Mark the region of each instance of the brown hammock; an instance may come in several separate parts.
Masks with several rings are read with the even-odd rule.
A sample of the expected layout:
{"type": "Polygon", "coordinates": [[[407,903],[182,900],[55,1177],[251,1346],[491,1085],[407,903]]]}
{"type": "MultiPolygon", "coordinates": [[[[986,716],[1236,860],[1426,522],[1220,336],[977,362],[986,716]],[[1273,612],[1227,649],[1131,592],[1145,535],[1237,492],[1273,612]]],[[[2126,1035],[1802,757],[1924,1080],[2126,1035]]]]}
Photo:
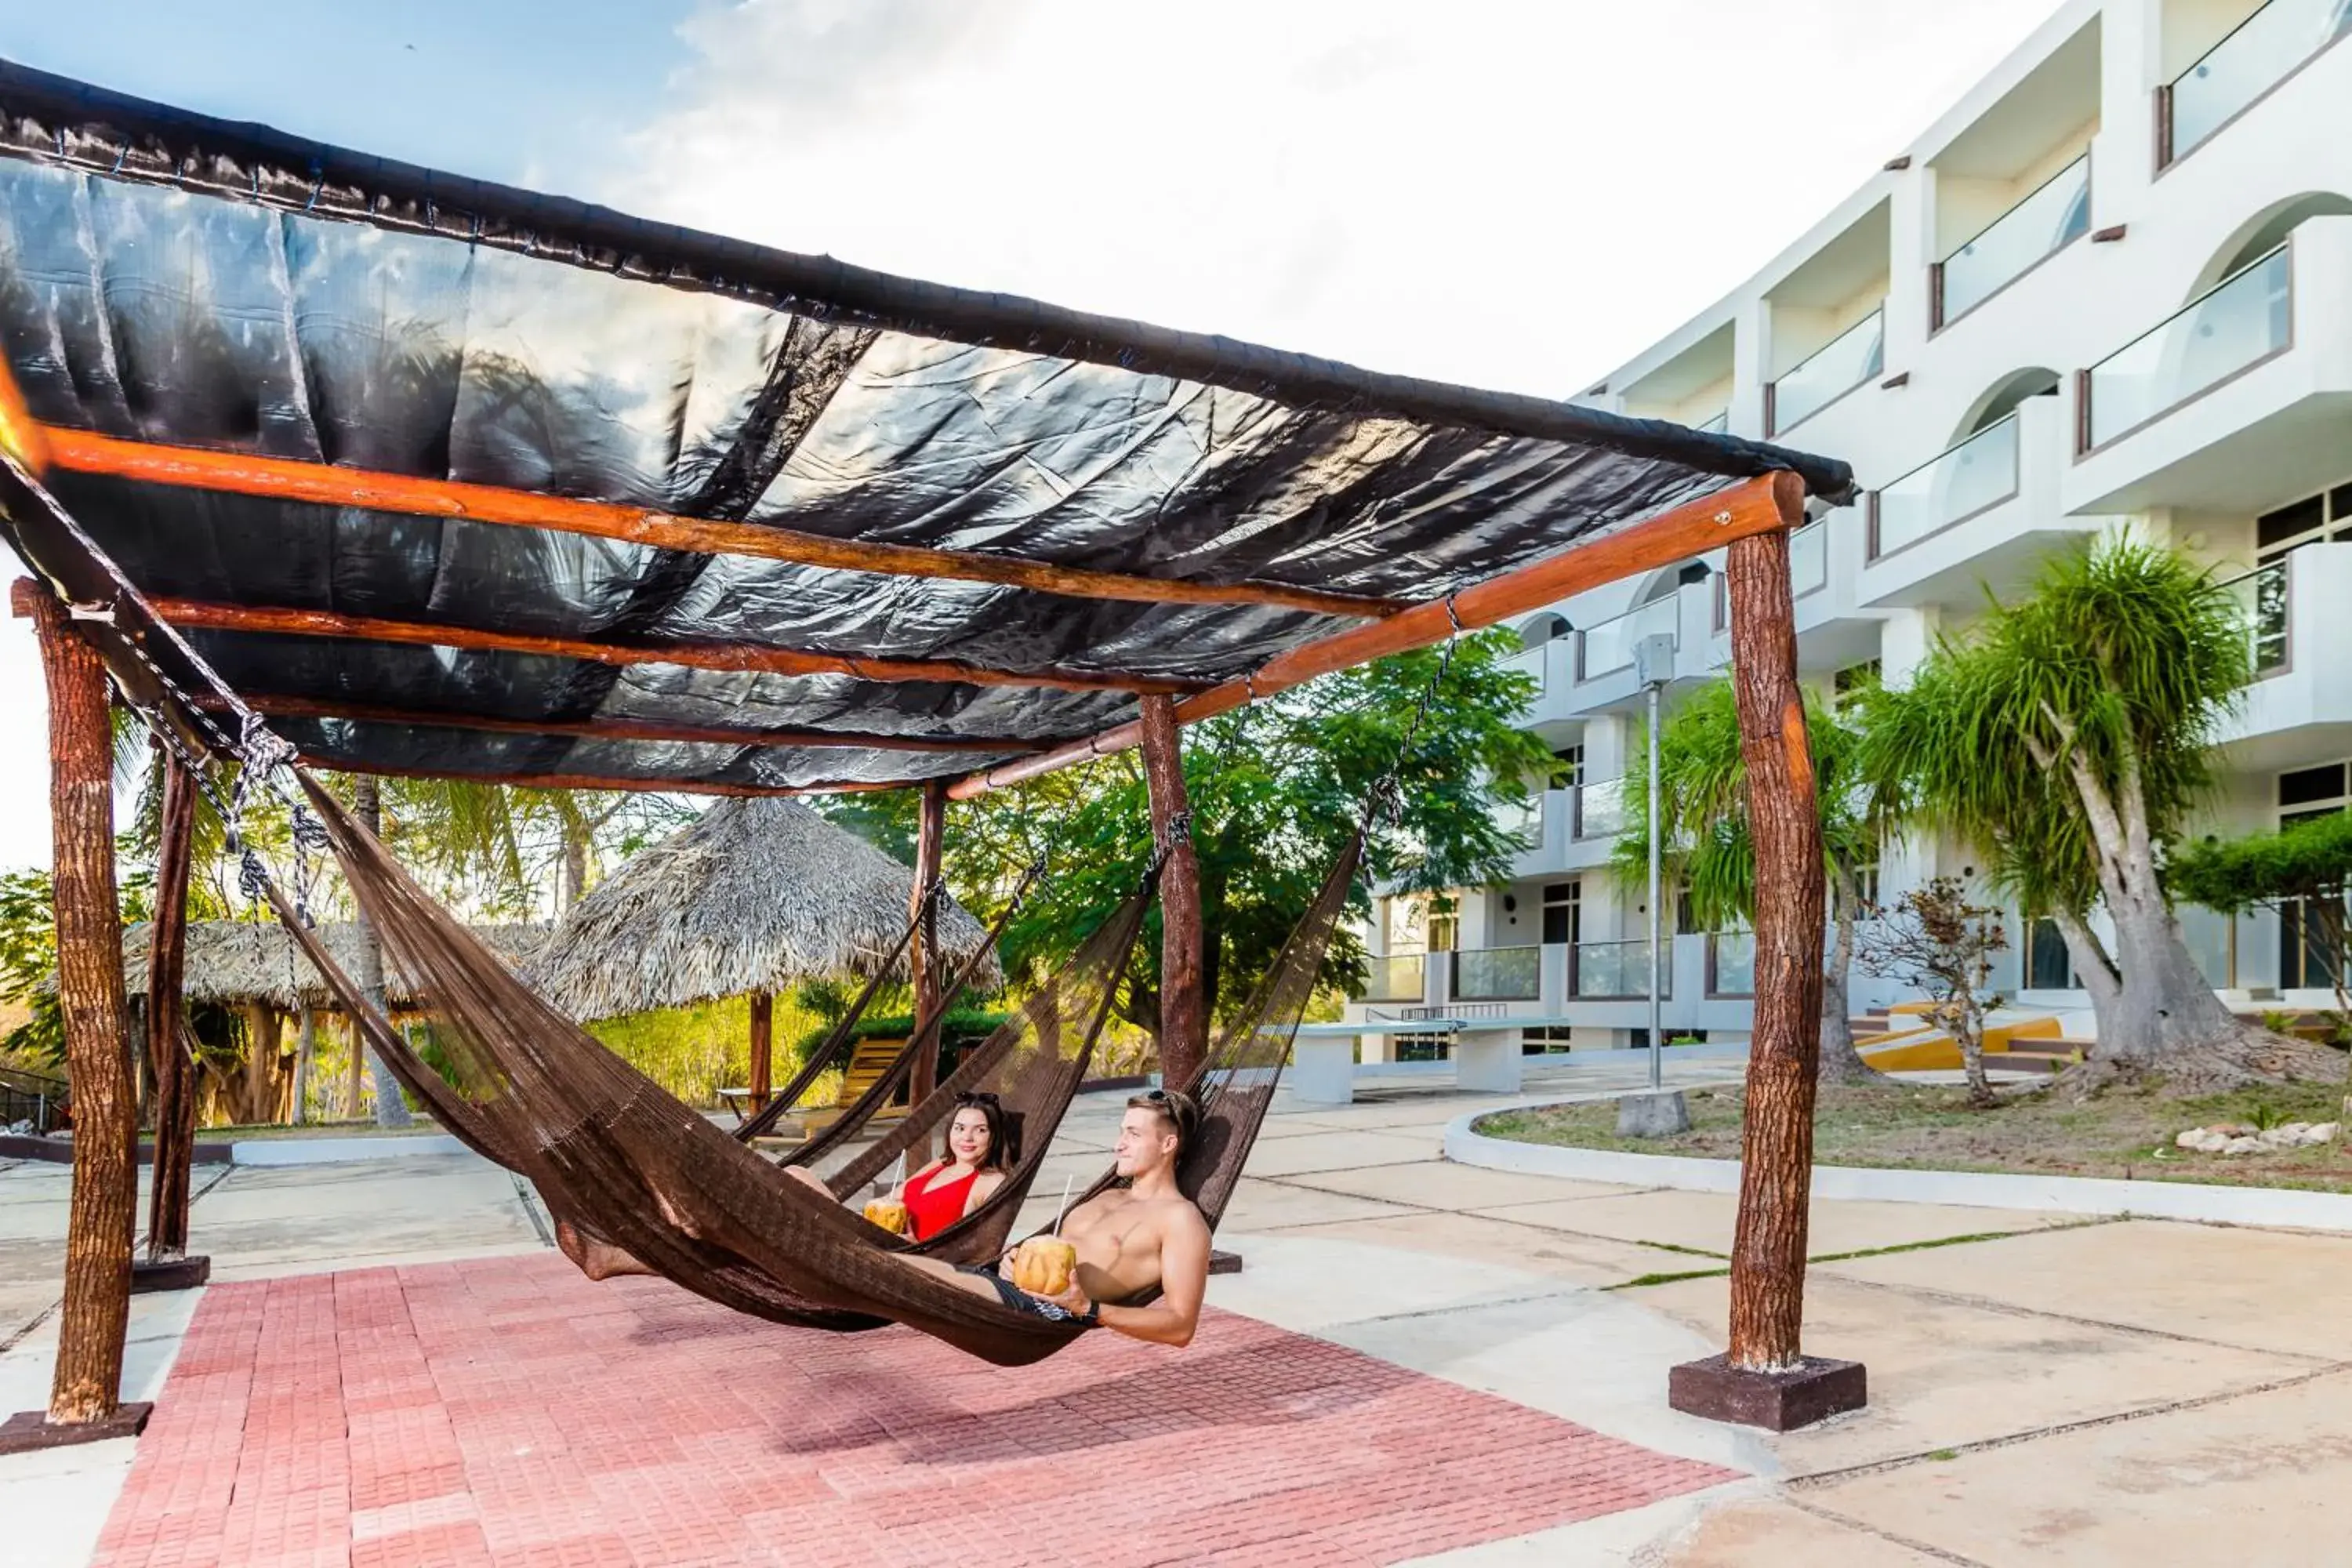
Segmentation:
{"type": "MultiPolygon", "coordinates": [[[[386,1064],[466,1142],[532,1180],[552,1212],[593,1231],[675,1282],[731,1308],[778,1321],[850,1328],[902,1322],[998,1364],[1022,1365],[1053,1352],[1083,1331],[1017,1311],[899,1262],[887,1234],[787,1174],[652,1083],[522,985],[466,928],[436,904],[312,780],[302,782],[356,898],[401,969],[415,978],[453,1068],[453,1086],[404,1048],[385,1050],[386,1064]]],[[[1360,838],[1351,840],[1256,994],[1220,1037],[1190,1088],[1202,1101],[1202,1125],[1179,1170],[1179,1184],[1213,1226],[1232,1192],[1271,1098],[1354,873],[1360,838]]],[[[1064,1076],[1080,1072],[1148,904],[1139,893],[1086,942],[1075,961],[940,1087],[947,1097],[1016,1058],[1020,1078],[1058,1091],[1064,1076]]],[[[405,1046],[336,970],[320,967],[378,1047],[405,1046]]],[[[851,1164],[880,1170],[923,1134],[903,1124],[851,1164]]],[[[1008,1235],[1015,1206],[1007,1203],[985,1216],[1008,1235]]],[[[1022,1160],[1033,1168],[1050,1139],[1040,1137],[1022,1160]]]]}

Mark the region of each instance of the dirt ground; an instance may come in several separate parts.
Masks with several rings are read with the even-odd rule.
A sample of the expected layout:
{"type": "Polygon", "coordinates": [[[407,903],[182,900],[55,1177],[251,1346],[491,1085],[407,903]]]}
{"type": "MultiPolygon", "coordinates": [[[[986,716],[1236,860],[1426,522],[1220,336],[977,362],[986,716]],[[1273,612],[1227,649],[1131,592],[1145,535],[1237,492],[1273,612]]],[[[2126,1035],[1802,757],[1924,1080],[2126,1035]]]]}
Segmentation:
{"type": "MultiPolygon", "coordinates": [[[[1816,1115],[1816,1162],[1830,1165],[2042,1173],[2352,1191],[2352,1148],[2341,1139],[2326,1146],[2235,1156],[2200,1154],[2174,1148],[2174,1136],[2189,1128],[2226,1122],[2252,1126],[2288,1121],[2338,1121],[2345,1092],[2341,1085],[2291,1085],[2198,1099],[2174,1099],[2144,1089],[2115,1090],[2083,1105],[2046,1089],[2005,1091],[1996,1110],[1971,1110],[1964,1088],[1890,1083],[1855,1088],[1823,1085],[1816,1115]]],[[[1640,1140],[1617,1138],[1613,1100],[1497,1114],[1477,1124],[1485,1134],[1541,1143],[1716,1158],[1738,1157],[1743,1089],[1726,1088],[1689,1092],[1692,1131],[1676,1138],[1640,1140]]]]}

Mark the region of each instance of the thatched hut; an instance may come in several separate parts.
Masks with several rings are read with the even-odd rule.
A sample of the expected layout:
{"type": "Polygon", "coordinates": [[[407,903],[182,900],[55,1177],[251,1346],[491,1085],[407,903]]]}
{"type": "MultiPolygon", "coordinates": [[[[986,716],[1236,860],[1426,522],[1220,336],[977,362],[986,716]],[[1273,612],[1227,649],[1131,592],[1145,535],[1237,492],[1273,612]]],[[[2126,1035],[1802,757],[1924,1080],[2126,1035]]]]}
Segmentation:
{"type": "MultiPolygon", "coordinates": [[[[632,859],[572,909],[522,968],[523,978],[550,1003],[583,1022],[743,996],[752,998],[752,1077],[755,1092],[765,1091],[769,999],[808,979],[871,977],[897,951],[908,920],[915,879],[910,869],[796,799],[759,797],[722,800],[686,828],[632,859]]],[[[939,912],[939,947],[950,966],[984,957],[975,983],[992,987],[1003,981],[982,923],[947,900],[939,912]]]]}
{"type": "MultiPolygon", "coordinates": [[[[340,1005],[323,977],[277,921],[193,921],[185,926],[183,999],[191,1007],[220,1007],[241,1016],[245,1045],[241,1067],[230,1073],[211,1069],[202,1087],[215,1116],[243,1124],[299,1120],[316,1022],[320,1015],[341,1013],[340,1005]],[[290,1049],[284,1044],[288,1019],[297,1022],[297,1041],[290,1049]]],[[[520,965],[547,936],[546,925],[474,926],[474,933],[510,965],[520,965]]],[[[152,943],[147,925],[126,927],[123,943],[126,995],[135,1004],[145,997],[152,943]]],[[[356,922],[324,922],[315,931],[329,954],[347,973],[356,970],[362,938],[356,922]]],[[[417,1011],[424,1005],[415,983],[385,954],[385,1005],[394,1013],[417,1011]]],[[[357,1114],[361,1057],[347,1045],[345,1055],[352,1070],[340,1096],[346,1114],[357,1114]]]]}

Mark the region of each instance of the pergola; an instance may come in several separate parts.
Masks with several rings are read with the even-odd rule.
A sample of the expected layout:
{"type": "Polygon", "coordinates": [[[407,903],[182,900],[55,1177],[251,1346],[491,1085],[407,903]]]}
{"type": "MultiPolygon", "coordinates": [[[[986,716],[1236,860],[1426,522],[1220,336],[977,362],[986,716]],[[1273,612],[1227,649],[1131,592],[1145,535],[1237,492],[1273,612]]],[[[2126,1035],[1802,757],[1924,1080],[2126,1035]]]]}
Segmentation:
{"type": "MultiPolygon", "coordinates": [[[[0,342],[8,373],[0,498],[9,541],[37,574],[14,597],[39,628],[51,690],[61,984],[80,1110],[66,1322],[50,1410],[16,1424],[41,1442],[114,1429],[130,1242],[130,1123],[106,769],[106,679],[194,750],[222,755],[250,708],[318,767],[583,787],[761,795],[914,786],[923,791],[919,887],[936,870],[947,804],[1119,749],[1141,747],[1165,868],[1163,1067],[1177,1077],[1205,1046],[1197,869],[1183,841],[1180,728],[1358,663],[1491,625],[1597,585],[1723,547],[1759,875],[1756,1023],[1728,1357],[1676,1371],[1680,1406],[1767,1422],[1826,1397],[1859,1398],[1859,1368],[1803,1359],[1799,1343],[1822,911],[1818,830],[1797,679],[1786,539],[1811,496],[1836,504],[1853,489],[1843,463],[1577,405],[1381,374],[1297,354],[887,276],[399,163],[146,102],[0,62],[0,342]],[[199,660],[238,695],[206,694],[199,660]]],[[[160,948],[150,985],[169,984],[177,961],[160,948]]]]}

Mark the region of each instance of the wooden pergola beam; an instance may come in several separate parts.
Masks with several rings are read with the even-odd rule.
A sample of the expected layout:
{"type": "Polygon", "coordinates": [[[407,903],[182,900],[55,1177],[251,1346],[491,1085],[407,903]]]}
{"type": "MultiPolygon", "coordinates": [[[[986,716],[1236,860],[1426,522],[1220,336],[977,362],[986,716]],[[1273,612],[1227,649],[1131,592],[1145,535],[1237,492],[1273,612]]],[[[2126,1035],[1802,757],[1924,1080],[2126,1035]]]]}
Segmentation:
{"type": "Polygon", "coordinates": [[[1162,694],[1202,690],[1207,683],[1135,675],[1059,669],[1007,672],[957,661],[871,658],[817,653],[758,644],[686,641],[631,644],[509,632],[285,607],[236,605],[159,596],[147,600],[159,617],[181,628],[339,638],[551,657],[620,666],[662,664],[730,672],[752,672],[791,676],[844,675],[884,682],[933,681],[970,685],[1162,694]]]}
{"type": "MultiPolygon", "coordinates": [[[[667,722],[607,716],[577,721],[545,719],[509,719],[440,710],[402,709],[361,702],[267,694],[247,695],[244,700],[249,708],[268,717],[347,721],[501,733],[608,740],[767,747],[807,747],[924,753],[1031,752],[1044,749],[1035,742],[961,737],[912,737],[867,732],[667,722]]],[[[210,711],[226,711],[230,704],[216,696],[198,695],[194,704],[210,711]]]]}
{"type": "Polygon", "coordinates": [[[431,780],[452,780],[551,790],[596,790],[632,793],[688,794],[730,797],[761,797],[885,791],[917,786],[925,781],[918,779],[878,781],[830,781],[793,786],[762,785],[709,780],[572,773],[496,773],[394,765],[373,761],[362,763],[327,754],[306,752],[297,757],[301,765],[314,770],[431,780]]]}
{"type": "Polygon", "coordinates": [[[1395,601],[1271,584],[1218,584],[1069,567],[996,554],[845,540],[759,524],[678,516],[635,507],[543,495],[516,489],[236,453],[132,441],[58,426],[36,426],[27,443],[56,468],[191,489],[548,530],[698,553],[735,555],[822,568],[908,577],[984,583],[1074,597],[1150,604],[1256,605],[1377,620],[1404,608],[1395,601]]]}
{"type": "MultiPolygon", "coordinates": [[[[1629,575],[1670,565],[1738,540],[1797,526],[1803,520],[1804,484],[1796,474],[1785,470],[1757,477],[1460,591],[1449,598],[1425,602],[1373,626],[1358,627],[1291,648],[1243,679],[1227,681],[1176,703],[1176,721],[1190,723],[1236,709],[1324,675],[1386,656],[1442,642],[1456,631],[1481,628],[1629,575]]],[[[1140,719],[1038,755],[1003,763],[961,780],[950,789],[952,798],[967,799],[1143,743],[1140,719]]]]}

